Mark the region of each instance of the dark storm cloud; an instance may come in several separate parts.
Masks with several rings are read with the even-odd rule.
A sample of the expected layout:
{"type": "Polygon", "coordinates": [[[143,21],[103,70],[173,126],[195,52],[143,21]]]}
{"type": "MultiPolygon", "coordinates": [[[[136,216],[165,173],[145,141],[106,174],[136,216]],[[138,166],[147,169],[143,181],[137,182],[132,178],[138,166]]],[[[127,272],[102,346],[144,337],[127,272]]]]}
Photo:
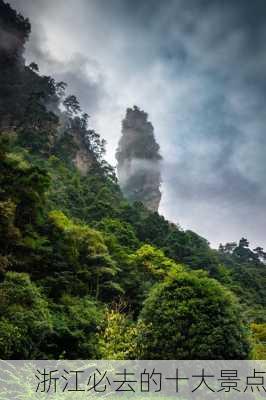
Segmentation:
{"type": "MultiPolygon", "coordinates": [[[[68,59],[61,58],[56,56],[56,48],[51,52],[47,27],[47,22],[52,21],[51,28],[55,24],[57,16],[64,20],[64,2],[61,0],[55,2],[51,0],[44,1],[26,0],[17,0],[10,3],[25,16],[30,17],[32,28],[31,38],[26,53],[27,62],[37,61],[43,74],[50,74],[58,81],[63,81],[67,83],[67,93],[77,95],[83,109],[91,111],[89,113],[95,113],[98,108],[100,100],[107,96],[104,87],[104,78],[102,75],[100,67],[95,59],[92,58],[85,53],[76,52],[68,59]]],[[[71,35],[71,25],[70,23],[68,35],[71,35]]],[[[68,39],[67,34],[64,39],[67,45],[68,39]]]]}
{"type": "Polygon", "coordinates": [[[120,122],[127,106],[138,105],[150,114],[150,118],[155,128],[156,139],[161,144],[164,160],[162,213],[189,229],[193,229],[205,236],[215,245],[220,241],[235,240],[246,234],[254,244],[266,245],[266,178],[266,165],[265,161],[266,139],[265,131],[266,121],[266,4],[264,0],[144,0],[77,0],[73,11],[73,2],[69,0],[48,1],[13,0],[12,4],[25,11],[33,21],[33,35],[27,51],[27,59],[36,59],[44,70],[69,83],[70,90],[79,95],[88,113],[94,115],[96,126],[109,141],[108,154],[111,161],[120,135],[120,122]]]}
{"type": "Polygon", "coordinates": [[[104,87],[104,79],[99,73],[93,77],[88,74],[88,71],[98,69],[97,63],[93,60],[87,58],[80,54],[76,54],[74,58],[66,63],[59,63],[61,62],[54,63],[55,65],[54,71],[56,71],[53,75],[56,80],[68,83],[67,92],[77,96],[83,109],[88,110],[92,114],[97,112],[99,104],[106,94],[104,87]]]}

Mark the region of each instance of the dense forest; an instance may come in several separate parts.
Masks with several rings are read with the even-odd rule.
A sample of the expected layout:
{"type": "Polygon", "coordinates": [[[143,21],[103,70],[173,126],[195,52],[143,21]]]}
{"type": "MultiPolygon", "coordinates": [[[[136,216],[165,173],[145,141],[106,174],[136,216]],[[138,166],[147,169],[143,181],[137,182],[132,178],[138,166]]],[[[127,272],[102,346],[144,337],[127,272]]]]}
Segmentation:
{"type": "Polygon", "coordinates": [[[0,0],[0,272],[0,355],[2,359],[231,359],[266,359],[266,255],[262,248],[250,249],[247,238],[240,238],[239,243],[226,243],[217,250],[210,249],[207,240],[168,221],[156,212],[150,210],[140,201],[128,201],[121,192],[114,169],[104,160],[105,142],[91,126],[88,115],[82,111],[78,99],[67,92],[66,82],[56,82],[52,77],[40,75],[35,61],[27,66],[22,55],[31,30],[30,22],[4,2],[0,0]]]}

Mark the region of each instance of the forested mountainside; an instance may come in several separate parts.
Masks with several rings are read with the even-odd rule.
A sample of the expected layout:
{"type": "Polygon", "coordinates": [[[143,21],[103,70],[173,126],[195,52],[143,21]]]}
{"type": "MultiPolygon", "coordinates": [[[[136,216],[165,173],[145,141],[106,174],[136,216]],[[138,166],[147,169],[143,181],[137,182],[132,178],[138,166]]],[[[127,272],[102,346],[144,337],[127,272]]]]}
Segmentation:
{"type": "Polygon", "coordinates": [[[251,250],[245,237],[237,243],[228,243],[215,250],[209,248],[208,241],[191,231],[185,231],[156,212],[150,211],[140,202],[130,202],[122,195],[114,170],[104,159],[105,143],[90,126],[88,115],[83,112],[75,96],[66,94],[66,84],[40,75],[36,64],[25,65],[23,57],[24,46],[30,34],[30,23],[7,4],[0,0],[0,252],[0,355],[2,359],[59,359],[135,359],[230,359],[265,358],[266,323],[265,318],[266,292],[266,277],[265,254],[262,248],[251,250]]]}

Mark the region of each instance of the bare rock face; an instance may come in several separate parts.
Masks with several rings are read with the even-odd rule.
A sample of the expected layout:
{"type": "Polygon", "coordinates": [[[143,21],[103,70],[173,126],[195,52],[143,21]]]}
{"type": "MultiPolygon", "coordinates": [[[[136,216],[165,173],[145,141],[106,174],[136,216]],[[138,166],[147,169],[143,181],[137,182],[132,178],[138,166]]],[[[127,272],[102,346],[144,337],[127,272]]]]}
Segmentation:
{"type": "Polygon", "coordinates": [[[116,154],[116,158],[118,162],[117,168],[120,185],[125,196],[131,201],[140,201],[149,209],[153,211],[158,211],[161,197],[160,186],[161,182],[160,163],[161,157],[159,153],[159,146],[156,141],[154,135],[154,130],[152,125],[148,120],[148,114],[134,106],[133,109],[127,109],[125,118],[122,122],[122,133],[116,154]]]}
{"type": "Polygon", "coordinates": [[[71,163],[78,169],[80,173],[84,176],[88,173],[92,166],[95,162],[95,155],[91,149],[88,141],[87,134],[87,130],[81,128],[80,121],[79,119],[70,119],[65,112],[59,114],[60,119],[60,123],[59,127],[57,131],[57,143],[55,149],[55,154],[61,158],[71,163]]]}
{"type": "Polygon", "coordinates": [[[82,137],[76,132],[73,136],[74,141],[76,145],[76,151],[72,160],[74,164],[79,171],[82,175],[86,175],[89,170],[90,169],[93,162],[93,158],[92,154],[88,150],[86,146],[82,137]]]}

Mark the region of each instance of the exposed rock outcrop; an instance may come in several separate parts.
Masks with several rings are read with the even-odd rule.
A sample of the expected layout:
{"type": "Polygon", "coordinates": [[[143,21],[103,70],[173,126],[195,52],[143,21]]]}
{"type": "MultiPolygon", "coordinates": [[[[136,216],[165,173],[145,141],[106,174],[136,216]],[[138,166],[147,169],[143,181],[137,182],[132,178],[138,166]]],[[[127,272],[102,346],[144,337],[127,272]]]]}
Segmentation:
{"type": "Polygon", "coordinates": [[[72,161],[76,167],[80,172],[82,175],[86,175],[95,160],[93,153],[89,151],[87,147],[83,137],[78,133],[80,132],[75,132],[73,136],[74,141],[76,146],[76,150],[73,157],[72,161]]]}
{"type": "Polygon", "coordinates": [[[161,196],[160,187],[161,182],[160,163],[161,157],[159,153],[159,146],[156,141],[154,135],[154,129],[152,125],[148,120],[148,114],[134,106],[133,109],[127,109],[125,118],[122,122],[122,134],[116,154],[116,158],[118,162],[117,167],[119,181],[123,192],[128,199],[132,201],[140,201],[149,209],[153,211],[158,211],[161,196]]]}

